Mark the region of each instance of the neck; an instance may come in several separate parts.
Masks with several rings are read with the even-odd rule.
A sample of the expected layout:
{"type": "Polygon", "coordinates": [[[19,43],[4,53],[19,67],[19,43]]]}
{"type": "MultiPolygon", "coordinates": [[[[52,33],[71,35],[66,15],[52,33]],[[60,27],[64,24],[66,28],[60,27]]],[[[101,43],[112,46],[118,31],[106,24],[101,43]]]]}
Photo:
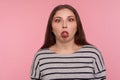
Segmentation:
{"type": "Polygon", "coordinates": [[[71,50],[75,48],[77,46],[74,42],[74,40],[71,41],[63,43],[56,41],[55,47],[58,49],[63,50],[71,50]]]}
{"type": "Polygon", "coordinates": [[[80,44],[79,46],[74,43],[74,40],[73,40],[71,41],[70,41],[62,43],[58,41],[56,41],[56,44],[50,47],[51,50],[56,53],[69,54],[74,52],[80,49],[81,48],[80,44]]]}

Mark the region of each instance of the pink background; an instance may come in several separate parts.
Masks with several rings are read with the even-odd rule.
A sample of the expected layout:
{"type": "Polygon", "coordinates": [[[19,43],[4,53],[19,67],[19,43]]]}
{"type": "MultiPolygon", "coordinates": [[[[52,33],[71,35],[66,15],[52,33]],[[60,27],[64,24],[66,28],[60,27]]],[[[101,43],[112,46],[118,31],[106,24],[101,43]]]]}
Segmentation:
{"type": "Polygon", "coordinates": [[[81,19],[88,41],[97,46],[101,51],[106,65],[107,71],[107,80],[120,80],[119,74],[120,72],[120,62],[119,64],[120,56],[120,27],[120,0],[42,0],[0,0],[0,80],[30,80],[29,76],[30,74],[30,70],[34,54],[39,49],[42,44],[44,39],[44,35],[47,23],[48,18],[51,11],[56,5],[61,4],[69,4],[76,8],[79,13],[81,17],[81,19]]]}

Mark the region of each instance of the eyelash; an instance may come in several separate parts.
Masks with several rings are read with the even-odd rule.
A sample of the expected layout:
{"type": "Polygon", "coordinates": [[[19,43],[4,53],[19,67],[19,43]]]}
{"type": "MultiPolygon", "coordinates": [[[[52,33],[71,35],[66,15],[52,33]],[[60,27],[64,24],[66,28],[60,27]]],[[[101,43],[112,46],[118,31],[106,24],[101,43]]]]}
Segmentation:
{"type": "Polygon", "coordinates": [[[68,19],[70,22],[75,21],[73,20],[75,19],[72,18],[68,19]]]}
{"type": "MultiPolygon", "coordinates": [[[[57,23],[58,23],[62,20],[58,19],[53,20],[57,23]]],[[[69,18],[68,21],[71,22],[75,20],[73,18],[69,18]]]]}
{"type": "Polygon", "coordinates": [[[58,23],[62,20],[59,19],[55,19],[55,22],[58,23]]]}

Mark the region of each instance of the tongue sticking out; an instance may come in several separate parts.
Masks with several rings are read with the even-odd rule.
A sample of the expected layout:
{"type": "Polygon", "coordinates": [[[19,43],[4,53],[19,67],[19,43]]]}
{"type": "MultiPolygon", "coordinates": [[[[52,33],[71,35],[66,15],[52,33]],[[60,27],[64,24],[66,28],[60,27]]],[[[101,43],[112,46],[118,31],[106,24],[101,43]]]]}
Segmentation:
{"type": "Polygon", "coordinates": [[[67,38],[69,35],[67,31],[63,31],[61,34],[62,38],[67,38]]]}

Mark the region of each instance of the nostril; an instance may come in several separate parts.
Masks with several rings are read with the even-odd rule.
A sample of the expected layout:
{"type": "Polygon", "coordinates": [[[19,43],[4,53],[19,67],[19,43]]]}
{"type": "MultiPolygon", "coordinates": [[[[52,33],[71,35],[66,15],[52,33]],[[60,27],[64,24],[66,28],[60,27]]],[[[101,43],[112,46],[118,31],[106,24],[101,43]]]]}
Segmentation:
{"type": "Polygon", "coordinates": [[[62,28],[67,28],[67,26],[63,26],[62,28]]]}

